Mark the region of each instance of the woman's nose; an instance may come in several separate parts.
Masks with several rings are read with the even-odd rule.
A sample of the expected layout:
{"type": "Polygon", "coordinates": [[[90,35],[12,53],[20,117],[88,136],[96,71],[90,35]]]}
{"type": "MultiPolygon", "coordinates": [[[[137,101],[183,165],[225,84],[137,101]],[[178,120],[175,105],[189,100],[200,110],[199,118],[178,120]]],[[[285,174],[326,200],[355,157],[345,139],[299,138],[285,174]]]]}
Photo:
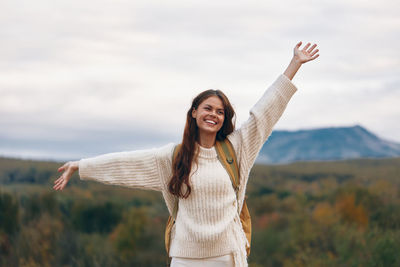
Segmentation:
{"type": "Polygon", "coordinates": [[[209,115],[210,115],[214,117],[216,117],[216,115],[217,115],[215,111],[210,111],[209,115]]]}

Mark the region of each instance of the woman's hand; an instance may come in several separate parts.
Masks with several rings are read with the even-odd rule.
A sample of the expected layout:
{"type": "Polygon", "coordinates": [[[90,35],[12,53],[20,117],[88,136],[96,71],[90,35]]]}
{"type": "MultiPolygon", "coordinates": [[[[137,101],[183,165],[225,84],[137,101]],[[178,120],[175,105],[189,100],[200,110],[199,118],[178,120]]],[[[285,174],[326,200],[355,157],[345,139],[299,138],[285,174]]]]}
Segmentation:
{"type": "Polygon", "coordinates": [[[315,59],[320,55],[316,53],[320,50],[319,49],[313,50],[315,49],[317,45],[315,44],[310,47],[311,44],[309,43],[301,50],[299,49],[302,43],[301,41],[297,43],[294,49],[294,54],[292,59],[284,73],[285,76],[292,80],[298,70],[301,66],[302,64],[315,59]]]}
{"type": "Polygon", "coordinates": [[[66,186],[74,172],[78,170],[79,168],[79,161],[71,161],[66,163],[58,169],[58,172],[64,171],[64,173],[53,183],[55,184],[53,187],[54,190],[63,190],[65,186],[66,186]]]}
{"type": "Polygon", "coordinates": [[[299,49],[302,43],[301,41],[295,46],[294,51],[294,59],[298,62],[302,64],[315,59],[320,55],[316,53],[320,50],[319,49],[313,50],[315,49],[317,45],[315,44],[313,44],[310,48],[311,43],[307,43],[307,45],[301,50],[299,49]]]}

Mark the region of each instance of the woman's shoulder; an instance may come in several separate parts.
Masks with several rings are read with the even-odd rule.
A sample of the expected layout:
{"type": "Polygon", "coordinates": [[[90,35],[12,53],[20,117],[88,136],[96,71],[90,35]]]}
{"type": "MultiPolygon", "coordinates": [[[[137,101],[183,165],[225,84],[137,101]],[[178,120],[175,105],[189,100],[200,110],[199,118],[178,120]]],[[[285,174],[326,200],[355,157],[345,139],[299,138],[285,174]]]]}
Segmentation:
{"type": "Polygon", "coordinates": [[[238,153],[240,153],[241,138],[240,136],[239,129],[235,129],[232,133],[227,136],[227,138],[231,143],[234,149],[237,156],[239,156],[238,153]]]}
{"type": "Polygon", "coordinates": [[[156,155],[159,160],[168,161],[172,161],[173,151],[177,145],[178,144],[170,142],[172,143],[169,143],[156,149],[156,155]]]}

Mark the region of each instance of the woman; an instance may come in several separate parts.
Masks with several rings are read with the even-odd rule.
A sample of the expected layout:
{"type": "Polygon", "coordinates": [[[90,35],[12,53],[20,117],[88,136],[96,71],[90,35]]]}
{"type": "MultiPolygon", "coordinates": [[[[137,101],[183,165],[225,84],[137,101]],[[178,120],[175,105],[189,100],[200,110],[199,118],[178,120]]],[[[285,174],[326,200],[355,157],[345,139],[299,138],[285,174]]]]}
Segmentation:
{"type": "Polygon", "coordinates": [[[55,181],[54,190],[63,190],[74,172],[78,170],[81,180],[95,180],[103,183],[161,191],[170,214],[172,214],[175,196],[179,197],[179,209],[171,235],[170,255],[172,259],[171,266],[241,266],[247,266],[246,250],[247,240],[241,226],[237,207],[242,207],[249,173],[262,146],[267,139],[290,99],[297,89],[291,81],[298,70],[303,63],[316,59],[319,55],[315,44],[310,47],[310,42],[300,51],[301,41],[295,46],[293,57],[288,67],[275,81],[251,110],[249,119],[236,131],[233,123],[234,111],[225,95],[217,90],[208,90],[196,96],[188,112],[181,148],[173,165],[172,158],[175,145],[169,144],[159,149],[112,153],[72,162],[68,162],[57,170],[64,173],[55,181]],[[240,186],[237,196],[234,191],[228,174],[219,161],[214,147],[215,141],[229,138],[233,146],[238,160],[240,175],[240,186]]]}

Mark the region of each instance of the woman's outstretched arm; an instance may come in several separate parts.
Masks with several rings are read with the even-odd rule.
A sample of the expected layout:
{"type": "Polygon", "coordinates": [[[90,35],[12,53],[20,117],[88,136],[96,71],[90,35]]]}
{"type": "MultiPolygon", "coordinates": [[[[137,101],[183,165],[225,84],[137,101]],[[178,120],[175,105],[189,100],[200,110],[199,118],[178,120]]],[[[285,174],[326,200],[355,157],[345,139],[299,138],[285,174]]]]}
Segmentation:
{"type": "Polygon", "coordinates": [[[244,160],[243,164],[247,166],[252,166],[262,146],[270,135],[274,126],[280,118],[293,94],[297,91],[297,87],[291,81],[302,64],[315,59],[319,56],[315,44],[310,47],[310,42],[300,51],[301,41],[295,45],[293,57],[287,68],[266,91],[250,111],[250,117],[240,128],[230,135],[230,139],[235,146],[235,150],[237,149],[244,153],[239,157],[244,160]],[[234,137],[239,135],[239,138],[234,137]]]}
{"type": "Polygon", "coordinates": [[[110,153],[90,158],[81,159],[80,161],[72,161],[66,163],[57,170],[64,173],[54,182],[53,190],[63,190],[74,172],[79,170],[79,175],[81,180],[90,180],[108,184],[140,189],[144,189],[161,191],[162,187],[160,179],[162,175],[160,168],[160,162],[166,159],[170,160],[172,157],[172,152],[173,144],[169,144],[165,146],[157,149],[140,150],[124,152],[110,153]]]}

